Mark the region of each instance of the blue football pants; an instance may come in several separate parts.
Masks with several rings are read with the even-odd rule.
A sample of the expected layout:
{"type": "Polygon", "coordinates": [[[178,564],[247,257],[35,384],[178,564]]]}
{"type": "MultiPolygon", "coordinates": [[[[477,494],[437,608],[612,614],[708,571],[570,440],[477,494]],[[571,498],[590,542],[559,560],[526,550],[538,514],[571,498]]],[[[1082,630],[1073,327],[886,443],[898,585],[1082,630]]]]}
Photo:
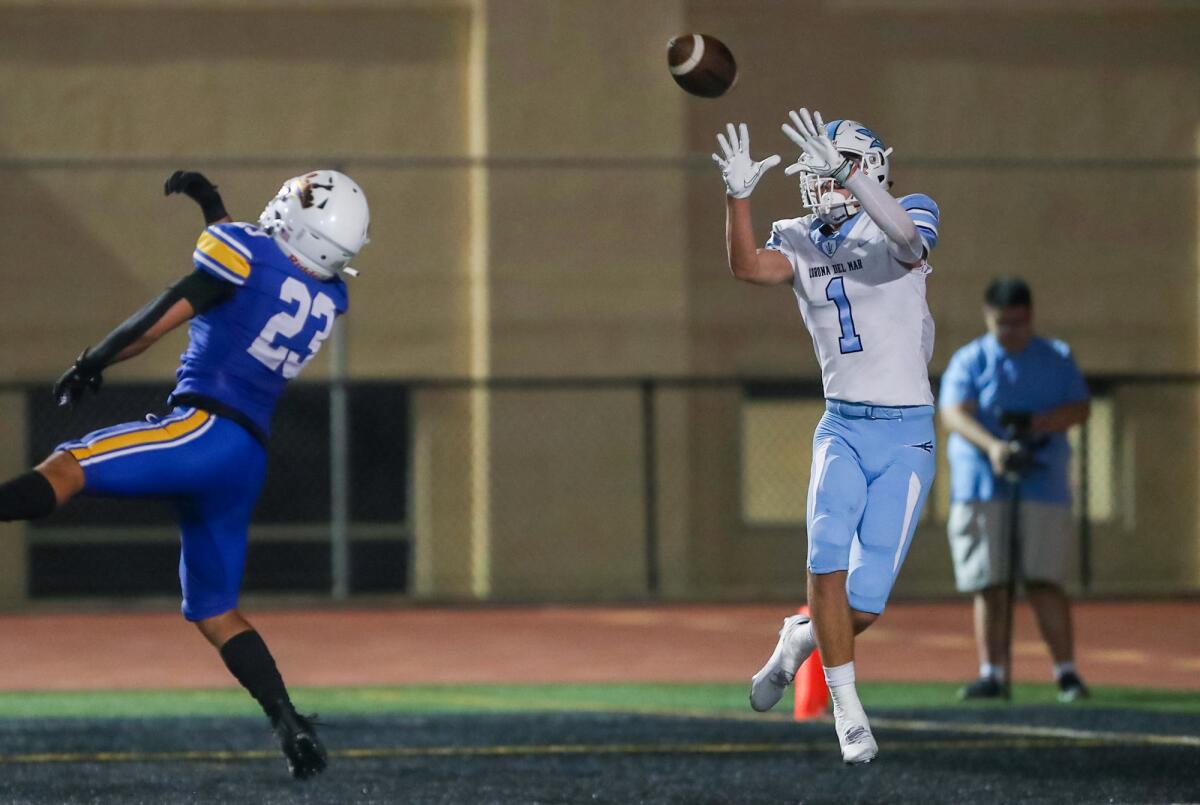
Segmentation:
{"type": "Polygon", "coordinates": [[[57,450],[70,452],[79,462],[86,476],[83,494],[107,497],[159,498],[170,501],[178,517],[181,539],[179,573],[183,596],[182,611],[187,619],[196,622],[236,608],[244,569],[250,518],[265,479],[266,451],[260,443],[240,425],[199,409],[177,407],[170,415],[106,428],[58,446],[57,450]]]}
{"type": "Polygon", "coordinates": [[[808,569],[815,575],[847,570],[847,592],[851,608],[868,613],[882,614],[899,569],[904,561],[935,474],[936,456],[932,406],[890,407],[859,405],[830,400],[814,434],[812,471],[808,496],[808,569]]]}

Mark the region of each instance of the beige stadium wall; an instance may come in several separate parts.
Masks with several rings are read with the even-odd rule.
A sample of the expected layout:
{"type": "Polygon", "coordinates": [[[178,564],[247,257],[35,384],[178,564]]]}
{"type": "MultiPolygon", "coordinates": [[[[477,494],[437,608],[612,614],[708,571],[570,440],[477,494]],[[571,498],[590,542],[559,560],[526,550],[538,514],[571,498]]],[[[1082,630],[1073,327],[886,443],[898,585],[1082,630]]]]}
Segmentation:
{"type": "MultiPolygon", "coordinates": [[[[0,274],[8,287],[21,288],[0,324],[6,343],[24,340],[26,349],[0,351],[0,372],[7,378],[42,378],[191,266],[189,247],[198,234],[198,217],[187,201],[162,196],[163,165],[198,168],[214,175],[236,220],[254,220],[283,179],[319,164],[341,163],[367,186],[388,189],[372,194],[373,244],[360,261],[366,280],[354,296],[352,369],[357,374],[379,375],[466,371],[469,310],[464,300],[469,178],[462,167],[437,167],[437,157],[460,157],[467,148],[467,72],[471,13],[460,4],[390,3],[344,13],[331,1],[281,11],[282,3],[191,2],[165,9],[161,3],[91,2],[0,3],[0,155],[7,192],[0,201],[0,214],[22,222],[0,274]],[[401,170],[374,167],[373,158],[407,155],[431,161],[429,168],[401,170]],[[36,268],[37,282],[19,281],[36,268]]],[[[114,373],[114,378],[159,377],[173,370],[178,351],[163,348],[114,373]]]]}
{"type": "MultiPolygon", "coordinates": [[[[16,222],[0,275],[11,291],[1,328],[0,377],[45,381],[71,356],[186,268],[197,216],[184,200],[162,198],[159,182],[174,164],[210,171],[238,217],[253,218],[281,179],[319,163],[345,168],[369,190],[374,222],[345,325],[352,378],[527,378],[639,376],[816,376],[817,368],[790,292],[742,286],[724,268],[721,182],[708,160],[715,133],[730,119],[750,124],[756,153],[795,154],[777,127],[800,104],[868,122],[894,147],[895,190],[927,192],[940,202],[944,221],[929,296],[939,329],[934,371],[980,330],[979,296],[989,276],[1020,272],[1033,282],[1042,330],[1068,340],[1088,373],[1200,372],[1197,175],[1200,13],[1169,3],[684,0],[376,0],[372,2],[95,2],[0,2],[0,180],[0,214],[16,222]],[[734,92],[716,102],[688,98],[669,81],[663,61],[666,38],[691,29],[717,33],[738,55],[742,75],[734,92]]],[[[633,390],[436,389],[415,395],[415,592],[424,597],[581,598],[637,596],[645,590],[640,407],[633,390]]],[[[738,484],[739,394],[669,390],[658,393],[659,563],[662,592],[669,597],[791,595],[803,590],[803,529],[743,525],[738,484]]],[[[1136,425],[1136,516],[1100,528],[1097,578],[1114,590],[1129,582],[1121,567],[1185,588],[1200,584],[1196,393],[1179,389],[1161,404],[1170,417],[1129,412],[1136,425]],[[1148,446],[1174,447],[1168,462],[1148,446]]],[[[901,579],[900,592],[935,595],[951,589],[941,522],[929,517],[901,579]]],[[[796,187],[777,170],[754,196],[757,230],[800,212],[796,187]]],[[[159,377],[172,370],[181,340],[112,373],[112,380],[159,377]]],[[[329,371],[325,355],[305,376],[319,380],[329,371]]]]}

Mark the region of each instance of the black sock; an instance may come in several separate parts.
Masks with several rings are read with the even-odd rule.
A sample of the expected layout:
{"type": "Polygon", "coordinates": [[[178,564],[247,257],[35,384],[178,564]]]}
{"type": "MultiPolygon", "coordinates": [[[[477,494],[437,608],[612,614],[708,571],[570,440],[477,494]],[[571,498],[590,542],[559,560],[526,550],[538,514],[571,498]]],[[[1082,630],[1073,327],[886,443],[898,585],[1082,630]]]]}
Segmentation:
{"type": "Polygon", "coordinates": [[[291,707],[290,698],[272,655],[259,634],[252,629],[240,633],[229,639],[220,649],[221,656],[231,673],[251,693],[274,725],[283,710],[291,707]]]}
{"type": "Polygon", "coordinates": [[[0,485],[0,521],[28,520],[48,516],[56,509],[56,496],[53,488],[45,476],[34,469],[0,485]]]}

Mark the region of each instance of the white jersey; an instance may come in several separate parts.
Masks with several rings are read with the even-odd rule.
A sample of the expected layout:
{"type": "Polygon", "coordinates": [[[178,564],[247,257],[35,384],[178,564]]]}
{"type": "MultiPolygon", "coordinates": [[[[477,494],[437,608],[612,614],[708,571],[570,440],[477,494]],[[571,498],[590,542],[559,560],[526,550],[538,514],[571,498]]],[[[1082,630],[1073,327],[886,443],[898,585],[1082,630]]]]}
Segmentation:
{"type": "MultiPolygon", "coordinates": [[[[814,215],[775,222],[767,248],[779,251],[793,267],[793,288],[805,324],[810,333],[820,365],[825,396],[830,399],[879,405],[932,405],[934,401],[927,373],[934,342],[934,323],[926,302],[926,278],[931,270],[927,264],[910,270],[890,253],[885,235],[863,210],[847,221],[832,236],[821,233],[821,221],[814,215]]],[[[939,211],[931,198],[918,194],[898,199],[917,226],[929,254],[937,243],[939,211]]]]}

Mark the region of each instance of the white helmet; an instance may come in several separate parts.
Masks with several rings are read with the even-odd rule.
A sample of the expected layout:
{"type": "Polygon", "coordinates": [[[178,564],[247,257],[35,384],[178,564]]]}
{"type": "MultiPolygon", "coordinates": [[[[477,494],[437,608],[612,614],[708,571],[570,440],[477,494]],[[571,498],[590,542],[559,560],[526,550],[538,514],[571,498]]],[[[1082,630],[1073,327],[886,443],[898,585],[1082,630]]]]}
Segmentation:
{"type": "MultiPolygon", "coordinates": [[[[857,121],[840,119],[826,123],[826,133],[839,153],[857,160],[860,171],[887,187],[889,183],[890,162],[888,158],[893,149],[886,147],[876,134],[857,121]]],[[[825,221],[836,226],[859,211],[860,206],[856,200],[833,192],[837,183],[830,177],[822,178],[813,171],[802,169],[800,174],[803,203],[825,221]]],[[[803,153],[799,161],[802,165],[808,162],[808,155],[803,153]]]]}
{"type": "Polygon", "coordinates": [[[271,235],[280,249],[302,268],[328,280],[347,267],[349,262],[368,241],[369,209],[365,195],[357,183],[342,173],[330,170],[318,170],[287,180],[264,210],[259,219],[260,227],[271,235]]]}

